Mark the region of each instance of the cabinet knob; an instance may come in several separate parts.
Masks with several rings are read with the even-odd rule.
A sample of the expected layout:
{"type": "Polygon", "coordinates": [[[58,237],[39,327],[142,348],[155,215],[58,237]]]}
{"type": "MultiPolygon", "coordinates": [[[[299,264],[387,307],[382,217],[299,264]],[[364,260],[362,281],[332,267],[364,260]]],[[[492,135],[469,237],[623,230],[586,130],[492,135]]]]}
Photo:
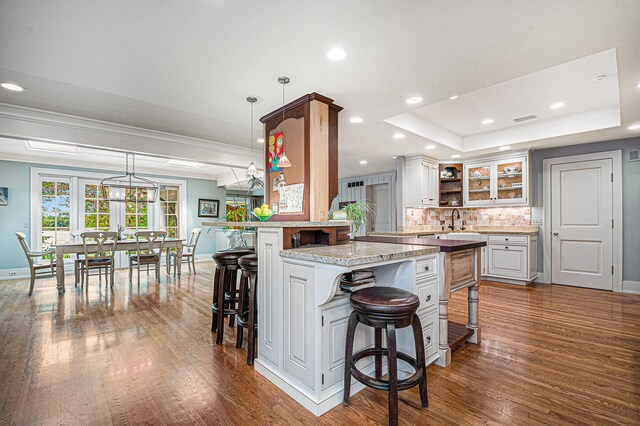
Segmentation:
{"type": "Polygon", "coordinates": [[[510,239],[506,238],[505,237],[505,241],[508,241],[510,239]]]}
{"type": "Polygon", "coordinates": [[[508,250],[508,247],[506,247],[504,248],[508,250]]]}
{"type": "Polygon", "coordinates": [[[431,343],[431,336],[427,336],[426,339],[427,343],[431,343]]]}
{"type": "Polygon", "coordinates": [[[558,232],[554,232],[553,234],[554,236],[558,236],[558,232]]]}
{"type": "Polygon", "coordinates": [[[432,296],[430,295],[427,296],[425,301],[428,302],[430,301],[432,296]]]}
{"type": "Polygon", "coordinates": [[[428,265],[424,267],[425,271],[429,271],[430,270],[430,266],[428,265]]]}

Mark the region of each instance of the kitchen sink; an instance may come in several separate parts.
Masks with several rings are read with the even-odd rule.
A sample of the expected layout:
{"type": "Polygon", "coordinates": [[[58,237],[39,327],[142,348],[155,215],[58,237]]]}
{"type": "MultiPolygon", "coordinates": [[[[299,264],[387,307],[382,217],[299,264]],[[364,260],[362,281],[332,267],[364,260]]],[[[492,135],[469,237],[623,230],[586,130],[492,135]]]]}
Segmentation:
{"type": "Polygon", "coordinates": [[[442,234],[440,238],[445,239],[467,240],[474,241],[481,241],[482,237],[480,233],[468,232],[451,232],[446,234],[442,234]]]}

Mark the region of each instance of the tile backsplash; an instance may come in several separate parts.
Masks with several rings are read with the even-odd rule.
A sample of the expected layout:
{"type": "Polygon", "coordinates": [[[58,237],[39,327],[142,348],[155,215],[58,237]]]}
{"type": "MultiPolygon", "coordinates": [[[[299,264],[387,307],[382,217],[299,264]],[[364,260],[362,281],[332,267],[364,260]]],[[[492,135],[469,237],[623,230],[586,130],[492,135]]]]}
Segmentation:
{"type": "MultiPolygon", "coordinates": [[[[504,207],[502,208],[468,208],[460,209],[461,220],[464,220],[467,226],[486,226],[531,225],[531,207],[504,207]]],[[[406,208],[406,226],[427,226],[433,229],[450,223],[452,209],[431,208],[427,209],[406,208]]]]}

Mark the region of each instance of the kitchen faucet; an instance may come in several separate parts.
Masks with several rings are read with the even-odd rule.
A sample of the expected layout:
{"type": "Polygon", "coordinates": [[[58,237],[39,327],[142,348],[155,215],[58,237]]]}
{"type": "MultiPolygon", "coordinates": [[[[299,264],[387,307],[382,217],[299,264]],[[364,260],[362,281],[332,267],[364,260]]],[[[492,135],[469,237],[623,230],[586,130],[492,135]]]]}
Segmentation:
{"type": "MultiPolygon", "coordinates": [[[[448,227],[453,231],[455,230],[455,221],[454,214],[457,214],[457,219],[460,219],[460,213],[458,209],[457,208],[452,210],[451,219],[451,223],[448,227]]],[[[464,230],[464,224],[463,227],[462,226],[461,230],[464,230]]]]}

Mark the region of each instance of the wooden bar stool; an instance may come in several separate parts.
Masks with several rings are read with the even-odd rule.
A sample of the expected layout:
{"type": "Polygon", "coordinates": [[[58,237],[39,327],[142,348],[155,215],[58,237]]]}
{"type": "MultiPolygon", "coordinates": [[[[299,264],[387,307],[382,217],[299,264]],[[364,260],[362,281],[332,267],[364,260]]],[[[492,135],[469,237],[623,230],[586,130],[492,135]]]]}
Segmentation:
{"type": "Polygon", "coordinates": [[[224,336],[224,317],[229,315],[229,324],[232,328],[234,324],[234,319],[237,314],[236,301],[237,303],[237,273],[239,268],[238,259],[245,255],[254,253],[254,247],[242,247],[218,251],[212,256],[216,264],[216,268],[213,285],[214,289],[213,293],[212,312],[212,324],[211,331],[217,333],[216,340],[216,344],[221,344],[224,336]]]}
{"type": "Polygon", "coordinates": [[[254,360],[255,348],[255,342],[257,334],[257,302],[256,304],[257,286],[258,258],[256,254],[251,254],[240,257],[238,263],[242,271],[242,275],[238,298],[237,332],[236,347],[241,348],[243,341],[243,329],[247,327],[248,335],[247,358],[247,364],[252,365],[254,360]]]}
{"type": "Polygon", "coordinates": [[[372,388],[389,391],[389,425],[398,425],[398,391],[408,389],[419,384],[422,407],[428,407],[427,383],[423,337],[421,324],[416,312],[420,302],[416,295],[407,291],[390,287],[372,287],[353,292],[349,300],[354,310],[349,319],[346,342],[344,388],[343,406],[349,406],[351,377],[372,388]],[[375,329],[375,346],[371,349],[365,349],[353,354],[353,345],[355,332],[358,322],[375,329]],[[396,329],[402,328],[412,326],[416,352],[416,359],[404,353],[396,351],[396,329]],[[355,365],[358,360],[375,355],[375,378],[362,373],[355,365]],[[409,364],[415,371],[412,375],[402,380],[398,380],[397,362],[398,358],[409,364]],[[387,356],[388,372],[388,380],[382,380],[382,356],[387,356]],[[387,348],[382,348],[382,329],[386,329],[387,348]]]}

